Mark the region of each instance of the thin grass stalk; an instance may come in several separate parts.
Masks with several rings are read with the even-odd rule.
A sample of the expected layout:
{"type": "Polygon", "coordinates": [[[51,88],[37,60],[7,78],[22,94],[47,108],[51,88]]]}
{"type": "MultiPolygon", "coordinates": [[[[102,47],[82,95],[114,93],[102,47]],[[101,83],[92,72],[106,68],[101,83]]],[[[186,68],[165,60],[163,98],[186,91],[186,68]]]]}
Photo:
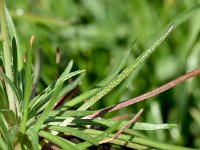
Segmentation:
{"type": "Polygon", "coordinates": [[[32,60],[31,52],[34,39],[34,36],[32,36],[30,40],[30,50],[27,51],[27,55],[25,69],[25,80],[26,84],[25,82],[24,97],[24,101],[23,112],[21,126],[20,130],[24,135],[26,128],[26,124],[28,116],[29,110],[29,104],[31,92],[32,85],[31,70],[31,58],[32,60]]]}
{"type": "Polygon", "coordinates": [[[200,74],[200,68],[197,69],[192,71],[181,76],[176,79],[169,82],[153,90],[141,95],[129,100],[125,101],[113,106],[106,108],[95,113],[94,114],[83,117],[83,119],[92,119],[100,116],[106,113],[107,113],[129,106],[142,101],[159,94],[173,87],[174,87],[179,84],[191,78],[200,74]]]}

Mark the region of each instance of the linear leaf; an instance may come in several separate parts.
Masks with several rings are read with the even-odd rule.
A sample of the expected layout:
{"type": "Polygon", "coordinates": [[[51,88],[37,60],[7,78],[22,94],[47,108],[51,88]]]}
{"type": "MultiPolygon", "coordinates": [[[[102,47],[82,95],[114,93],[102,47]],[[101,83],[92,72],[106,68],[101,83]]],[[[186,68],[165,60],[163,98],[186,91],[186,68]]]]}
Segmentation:
{"type": "MultiPolygon", "coordinates": [[[[52,83],[44,90],[37,96],[31,100],[30,105],[29,107],[31,108],[35,107],[33,106],[36,105],[39,100],[40,102],[39,98],[43,96],[45,94],[51,91],[52,91],[52,90],[56,84],[59,84],[57,83],[61,81],[62,82],[63,82],[68,79],[68,76],[70,72],[72,65],[73,62],[71,60],[70,62],[63,73],[62,74],[57,81],[52,83]]],[[[77,70],[80,71],[82,70],[77,70]]]]}
{"type": "MultiPolygon", "coordinates": [[[[157,124],[143,123],[137,122],[133,124],[130,128],[136,130],[155,130],[164,129],[168,129],[173,128],[178,126],[174,124],[157,124]]],[[[115,124],[118,121],[113,120],[109,120],[97,119],[90,120],[86,119],[88,120],[81,119],[77,119],[73,121],[74,123],[79,124],[92,125],[107,126],[109,127],[115,124]]],[[[120,125],[118,126],[121,127],[128,123],[128,121],[121,121],[120,125]]]]}
{"type": "Polygon", "coordinates": [[[17,58],[17,64],[15,65],[19,65],[17,66],[19,72],[22,68],[23,64],[21,57],[22,59],[21,55],[22,56],[21,52],[22,50],[19,39],[17,33],[13,20],[6,6],[5,5],[5,10],[8,26],[8,31],[11,38],[11,39],[15,38],[16,42],[16,48],[17,54],[16,52],[17,56],[18,60],[17,58]]]}
{"type": "MultiPolygon", "coordinates": [[[[13,60],[12,62],[13,55],[10,47],[11,43],[9,37],[9,35],[7,23],[7,19],[5,11],[5,5],[4,0],[0,0],[0,15],[1,29],[3,45],[2,56],[3,64],[6,76],[13,82],[13,69],[12,71],[13,60]]],[[[16,104],[15,102],[13,93],[11,88],[6,82],[7,97],[8,95],[9,104],[9,108],[13,110],[16,114],[16,104]]]]}
{"type": "Polygon", "coordinates": [[[58,136],[54,135],[51,134],[45,131],[41,131],[37,134],[39,134],[39,136],[43,137],[47,140],[57,145],[61,148],[64,149],[75,150],[79,150],[75,145],[75,144],[58,136]]]}
{"type": "Polygon", "coordinates": [[[56,88],[53,96],[48,103],[48,104],[43,112],[37,121],[35,126],[34,127],[35,132],[38,132],[42,125],[45,120],[49,114],[50,111],[52,110],[53,106],[57,100],[58,95],[62,87],[62,84],[61,84],[56,87],[56,88]]]}
{"type": "Polygon", "coordinates": [[[17,54],[17,50],[16,41],[14,37],[12,40],[12,44],[13,58],[13,65],[14,79],[14,84],[18,89],[18,67],[17,63],[18,61],[17,54]]]}
{"type": "Polygon", "coordinates": [[[135,62],[126,68],[114,79],[100,91],[85,103],[77,110],[85,110],[87,109],[99,100],[113,89],[117,86],[124,80],[142,64],[154,51],[164,40],[172,30],[174,25],[174,24],[170,26],[167,31],[156,40],[151,47],[150,47],[142,54],[135,60],[135,62]]]}
{"type": "MultiPolygon", "coordinates": [[[[91,98],[79,108],[77,109],[80,110],[85,110],[87,109],[94,104],[104,96],[110,92],[113,89],[117,86],[124,80],[133,72],[140,66],[144,63],[144,62],[154,51],[164,40],[172,30],[174,26],[174,24],[172,24],[155,42],[144,52],[135,60],[135,62],[126,68],[115,78],[101,90],[91,98]]],[[[68,118],[61,123],[60,126],[66,126],[75,119],[71,117],[69,118],[68,118]]]]}
{"type": "Polygon", "coordinates": [[[126,53],[124,54],[126,55],[121,55],[123,56],[119,59],[119,63],[118,61],[114,67],[113,65],[111,72],[104,80],[100,81],[97,85],[99,87],[90,90],[86,92],[85,92],[78,96],[74,98],[69,101],[68,101],[62,106],[65,108],[72,107],[77,104],[89,98],[95,94],[100,90],[102,86],[104,86],[109,83],[112,79],[116,77],[117,75],[121,70],[124,66],[126,62],[129,55],[130,55],[131,49],[133,45],[136,42],[134,41],[128,48],[126,53]]]}
{"type": "Polygon", "coordinates": [[[40,94],[40,96],[33,99],[34,102],[32,103],[30,103],[29,107],[30,109],[29,118],[33,117],[38,110],[46,104],[49,99],[49,97],[51,97],[53,93],[55,90],[55,89],[59,84],[64,82],[70,78],[74,76],[84,72],[84,70],[77,70],[79,71],[72,72],[65,76],[62,76],[64,77],[58,79],[57,82],[52,83],[49,87],[47,87],[45,91],[44,90],[42,94],[40,94]]]}
{"type": "Polygon", "coordinates": [[[71,91],[77,87],[84,76],[86,74],[83,74],[81,75],[76,79],[72,82],[71,82],[65,86],[64,85],[63,89],[59,95],[59,98],[61,98],[71,91]]]}
{"type": "Polygon", "coordinates": [[[64,133],[72,135],[84,140],[85,141],[86,141],[94,145],[97,145],[98,143],[99,142],[88,134],[81,132],[80,130],[68,127],[54,126],[52,126],[48,128],[51,130],[52,130],[60,132],[64,132],[64,133]]]}
{"type": "MultiPolygon", "coordinates": [[[[169,144],[156,141],[151,140],[147,138],[135,137],[133,139],[132,135],[121,134],[118,138],[119,139],[126,141],[127,141],[139,144],[153,148],[165,150],[193,150],[195,149],[180,146],[174,145],[169,144]]],[[[87,129],[82,132],[93,134],[94,136],[97,135],[101,135],[103,131],[100,131],[91,129],[87,129]]],[[[114,135],[115,134],[110,134],[109,137],[113,137],[114,135]]]]}
{"type": "MultiPolygon", "coordinates": [[[[32,48],[32,44],[30,44],[30,48],[31,49],[27,50],[27,54],[25,67],[24,84],[24,91],[23,106],[22,110],[23,110],[22,120],[21,122],[20,131],[23,133],[25,133],[26,128],[26,124],[28,116],[29,110],[29,106],[28,108],[29,104],[30,98],[32,86],[32,73],[31,69],[32,63],[32,56],[31,52],[32,48]]],[[[32,36],[31,38],[33,39],[34,37],[32,36]]],[[[31,40],[30,41],[31,43],[31,40]]]]}
{"type": "Polygon", "coordinates": [[[62,113],[62,112],[58,110],[59,111],[54,110],[56,111],[52,111],[49,116],[54,116],[59,115],[61,117],[66,117],[64,118],[74,116],[80,116],[78,117],[82,116],[86,116],[90,114],[92,114],[96,111],[83,110],[85,111],[71,110],[67,110],[62,113]]]}

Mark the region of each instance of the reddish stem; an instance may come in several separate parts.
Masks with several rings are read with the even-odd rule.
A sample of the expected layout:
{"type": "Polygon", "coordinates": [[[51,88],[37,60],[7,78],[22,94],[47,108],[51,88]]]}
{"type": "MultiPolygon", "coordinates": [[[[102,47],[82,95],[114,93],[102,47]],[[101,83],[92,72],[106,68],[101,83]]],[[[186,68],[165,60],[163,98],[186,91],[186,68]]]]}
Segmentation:
{"type": "Polygon", "coordinates": [[[83,119],[92,119],[100,116],[106,113],[114,111],[125,107],[139,102],[147,99],[154,96],[167,90],[177,85],[178,84],[182,83],[182,82],[200,74],[200,68],[199,68],[195,70],[185,74],[180,77],[165,84],[164,85],[157,88],[151,91],[141,95],[129,100],[125,101],[113,106],[106,108],[95,113],[94,114],[83,117],[83,119]]]}

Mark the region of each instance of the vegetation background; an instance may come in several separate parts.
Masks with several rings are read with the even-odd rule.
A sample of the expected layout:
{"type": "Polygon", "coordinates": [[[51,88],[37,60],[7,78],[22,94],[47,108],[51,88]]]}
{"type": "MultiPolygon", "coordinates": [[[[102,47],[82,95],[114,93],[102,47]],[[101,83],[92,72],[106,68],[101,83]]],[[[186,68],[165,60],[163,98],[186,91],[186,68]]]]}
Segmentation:
{"type": "MultiPolygon", "coordinates": [[[[31,0],[27,1],[23,0],[11,1],[13,0],[6,0],[7,6],[14,20],[18,34],[22,47],[22,53],[26,50],[30,36],[34,34],[36,39],[34,45],[35,62],[41,61],[42,67],[39,71],[41,75],[37,92],[41,91],[54,80],[63,70],[70,60],[74,60],[74,66],[73,70],[82,69],[88,70],[75,94],[77,95],[92,88],[112,71],[112,68],[127,51],[128,45],[136,39],[136,42],[126,62],[127,65],[134,61],[149,45],[166,26],[171,22],[178,23],[175,29],[165,41],[136,74],[131,75],[125,82],[118,87],[96,104],[91,109],[98,109],[115,104],[121,101],[129,99],[155,88],[179,76],[200,66],[200,7],[199,0],[165,0],[161,1],[155,0],[122,0],[103,0],[99,1],[91,0],[31,0]],[[55,57],[57,47],[61,53],[61,59],[60,64],[56,64],[55,57]]],[[[110,117],[122,114],[131,114],[136,113],[141,107],[145,110],[139,121],[151,123],[173,123],[179,126],[169,130],[149,131],[143,133],[152,139],[169,143],[191,147],[200,148],[200,77],[198,76],[170,90],[148,100],[108,115],[105,117],[110,117]]]]}

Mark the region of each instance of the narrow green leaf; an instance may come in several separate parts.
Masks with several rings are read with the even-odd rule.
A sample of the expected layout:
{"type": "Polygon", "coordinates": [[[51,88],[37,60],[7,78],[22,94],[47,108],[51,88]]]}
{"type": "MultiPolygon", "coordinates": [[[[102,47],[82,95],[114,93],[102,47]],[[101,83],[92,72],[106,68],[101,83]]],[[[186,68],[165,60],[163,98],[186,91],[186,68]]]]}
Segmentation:
{"type": "Polygon", "coordinates": [[[155,141],[148,139],[137,137],[133,138],[130,140],[135,143],[147,146],[158,149],[167,150],[193,150],[195,149],[180,146],[168,144],[167,143],[163,143],[155,141]]]}
{"type": "Polygon", "coordinates": [[[14,74],[13,72],[14,76],[14,84],[16,88],[17,86],[17,90],[19,88],[18,83],[18,67],[17,62],[18,64],[17,51],[16,41],[14,37],[12,40],[12,45],[13,59],[13,70],[14,74]]]}
{"type": "Polygon", "coordinates": [[[5,7],[5,12],[7,20],[8,27],[8,31],[11,38],[11,39],[15,38],[16,42],[16,48],[17,54],[16,52],[17,56],[15,57],[17,57],[17,61],[16,65],[18,65],[18,71],[21,71],[23,64],[22,60],[22,56],[21,52],[22,50],[19,39],[17,33],[13,20],[6,6],[5,7]]]}
{"type": "MultiPolygon", "coordinates": [[[[151,46],[136,59],[135,62],[126,68],[115,78],[101,90],[91,98],[78,109],[79,110],[85,110],[87,109],[94,104],[104,96],[107,94],[117,86],[124,80],[133,72],[139,67],[143,64],[143,63],[154,51],[164,40],[172,30],[174,26],[174,24],[172,24],[168,29],[168,30],[163,33],[158,39],[158,40],[155,41],[152,46],[151,46]]],[[[66,126],[75,119],[71,117],[69,118],[68,118],[61,123],[60,126],[66,126]]]]}
{"type": "Polygon", "coordinates": [[[57,111],[53,111],[48,115],[50,116],[54,116],[59,115],[59,116],[64,118],[74,116],[80,117],[81,116],[86,116],[94,113],[95,112],[97,111],[92,111],[86,110],[82,111],[74,110],[64,110],[63,114],[62,111],[58,110],[57,111]]]}
{"type": "Polygon", "coordinates": [[[63,109],[64,107],[65,109],[69,107],[72,107],[81,102],[84,101],[84,100],[89,98],[95,94],[100,90],[102,86],[104,86],[110,82],[113,78],[117,76],[117,75],[121,70],[124,66],[126,62],[129,55],[130,55],[131,49],[133,45],[136,42],[134,41],[128,48],[126,53],[118,60],[120,61],[116,63],[116,65],[112,67],[114,69],[112,69],[110,74],[103,80],[97,84],[98,88],[95,88],[83,93],[80,95],[74,98],[69,101],[68,101],[63,105],[63,109]]]}
{"type": "MultiPolygon", "coordinates": [[[[167,129],[174,128],[178,126],[174,124],[158,124],[142,123],[137,122],[135,123],[131,126],[130,127],[131,129],[138,130],[152,130],[167,129]]],[[[78,124],[92,125],[105,126],[110,127],[114,125],[117,121],[113,120],[96,119],[90,120],[86,119],[88,120],[81,119],[77,119],[73,121],[73,123],[78,124]]],[[[128,123],[128,121],[121,121],[120,126],[119,124],[119,128],[123,127],[124,125],[128,123]]]]}
{"type": "MultiPolygon", "coordinates": [[[[2,54],[3,64],[5,71],[6,76],[13,82],[13,72],[12,68],[13,62],[12,60],[13,56],[10,46],[11,44],[9,37],[8,29],[7,24],[7,19],[5,13],[5,5],[4,0],[0,0],[0,15],[1,29],[3,45],[3,52],[2,54]]],[[[9,108],[15,112],[16,114],[16,104],[14,98],[14,96],[12,90],[8,84],[6,82],[7,97],[8,95],[9,104],[9,108]]]]}
{"type": "Polygon", "coordinates": [[[48,104],[43,112],[37,121],[34,127],[35,132],[38,132],[40,129],[43,123],[49,114],[53,107],[53,106],[57,100],[58,95],[62,88],[62,83],[58,85],[55,89],[55,91],[53,96],[48,103],[48,104]]]}
{"type": "Polygon", "coordinates": [[[126,68],[114,79],[100,91],[85,103],[77,110],[85,110],[87,109],[99,100],[113,89],[117,86],[124,80],[142,64],[154,51],[164,40],[172,30],[174,25],[171,25],[165,33],[158,38],[159,39],[155,41],[152,46],[148,48],[145,52],[138,57],[135,62],[126,68]]]}
{"type": "Polygon", "coordinates": [[[70,63],[69,63],[65,70],[59,78],[58,80],[52,83],[43,91],[37,96],[33,99],[31,100],[30,105],[29,107],[31,108],[35,107],[33,106],[36,105],[39,100],[40,102],[39,98],[52,91],[53,88],[60,83],[65,81],[70,78],[76,75],[77,74],[84,72],[84,70],[80,70],[70,73],[69,72],[72,66],[72,62],[70,63]]]}
{"type": "MultiPolygon", "coordinates": [[[[147,138],[135,137],[133,139],[132,135],[121,134],[117,139],[121,139],[122,140],[131,142],[139,144],[153,148],[165,150],[193,150],[195,149],[180,146],[174,145],[169,144],[155,141],[151,140],[147,138]]],[[[102,131],[101,131],[90,129],[85,129],[87,130],[83,130],[83,132],[93,134],[94,136],[96,135],[100,135],[104,132],[102,131]]],[[[115,134],[110,134],[109,137],[113,137],[114,135],[115,134]]]]}
{"type": "Polygon", "coordinates": [[[31,103],[30,103],[29,107],[30,109],[29,118],[33,117],[36,112],[38,112],[38,109],[41,109],[41,106],[42,108],[52,95],[55,90],[56,87],[60,84],[64,82],[70,78],[74,76],[84,72],[84,70],[77,70],[79,71],[75,71],[70,73],[65,76],[62,76],[64,77],[58,79],[57,82],[52,83],[52,84],[45,89],[41,94],[32,100],[33,101],[35,102],[31,103]]]}
{"type": "Polygon", "coordinates": [[[70,135],[77,137],[86,141],[94,145],[97,145],[98,143],[99,142],[88,134],[84,133],[81,131],[80,130],[68,127],[54,126],[52,126],[48,129],[60,132],[63,132],[70,135]]]}
{"type": "Polygon", "coordinates": [[[58,136],[50,134],[50,133],[45,131],[41,131],[37,134],[39,134],[39,136],[43,137],[47,140],[55,144],[61,148],[67,150],[79,150],[75,145],[75,144],[58,136]]]}
{"type": "Polygon", "coordinates": [[[71,91],[77,87],[84,76],[86,74],[83,74],[79,76],[79,77],[69,84],[68,84],[65,86],[64,86],[62,91],[60,92],[59,97],[60,98],[61,98],[71,91]]]}
{"type": "Polygon", "coordinates": [[[125,65],[127,61],[127,59],[130,55],[132,49],[136,41],[135,39],[134,41],[130,43],[130,44],[127,48],[125,54],[124,52],[124,56],[122,53],[122,57],[121,55],[118,62],[116,62],[115,66],[113,66],[111,70],[109,75],[103,80],[99,83],[98,82],[97,86],[104,86],[111,82],[119,73],[125,65]]]}
{"type": "Polygon", "coordinates": [[[68,101],[62,106],[65,108],[67,108],[72,107],[81,102],[89,98],[98,92],[101,88],[99,87],[100,88],[95,88],[83,93],[80,95],[74,98],[69,101],[68,101]]]}
{"type": "Polygon", "coordinates": [[[63,77],[68,75],[66,74],[69,74],[71,70],[73,65],[73,61],[71,60],[68,64],[63,73],[62,73],[60,77],[62,78],[63,77]]]}
{"type": "Polygon", "coordinates": [[[23,106],[23,110],[22,108],[23,112],[22,119],[20,129],[20,130],[24,135],[26,128],[26,124],[28,116],[29,110],[29,104],[31,92],[32,86],[32,78],[31,74],[32,74],[31,68],[32,64],[32,56],[31,51],[32,47],[30,44],[30,50],[27,51],[27,55],[26,60],[25,68],[24,85],[24,93],[23,106]]]}

